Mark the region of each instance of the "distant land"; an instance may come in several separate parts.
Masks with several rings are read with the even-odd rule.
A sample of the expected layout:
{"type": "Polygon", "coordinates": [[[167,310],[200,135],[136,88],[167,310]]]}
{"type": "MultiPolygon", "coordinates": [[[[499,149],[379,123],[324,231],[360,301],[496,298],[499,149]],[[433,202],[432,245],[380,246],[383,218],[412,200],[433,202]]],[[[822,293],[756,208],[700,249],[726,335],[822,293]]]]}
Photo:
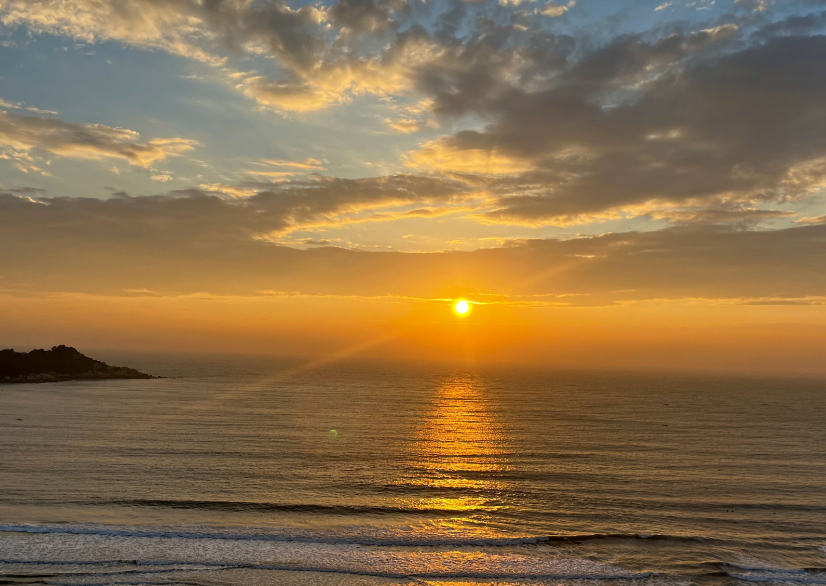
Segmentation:
{"type": "Polygon", "coordinates": [[[30,352],[17,352],[12,349],[0,350],[0,383],[33,383],[78,380],[127,379],[145,379],[164,378],[150,375],[128,367],[112,366],[84,355],[73,347],[62,345],[50,348],[51,350],[37,349],[30,352]]]}

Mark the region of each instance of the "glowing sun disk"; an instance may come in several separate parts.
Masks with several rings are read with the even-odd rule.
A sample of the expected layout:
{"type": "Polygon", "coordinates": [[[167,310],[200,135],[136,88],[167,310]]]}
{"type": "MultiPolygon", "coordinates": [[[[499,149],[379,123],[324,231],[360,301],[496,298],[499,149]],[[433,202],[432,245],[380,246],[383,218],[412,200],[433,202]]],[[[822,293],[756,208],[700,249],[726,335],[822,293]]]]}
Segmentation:
{"type": "Polygon", "coordinates": [[[470,305],[467,301],[463,300],[457,300],[454,304],[454,310],[457,314],[462,315],[466,315],[470,310],[470,305]]]}

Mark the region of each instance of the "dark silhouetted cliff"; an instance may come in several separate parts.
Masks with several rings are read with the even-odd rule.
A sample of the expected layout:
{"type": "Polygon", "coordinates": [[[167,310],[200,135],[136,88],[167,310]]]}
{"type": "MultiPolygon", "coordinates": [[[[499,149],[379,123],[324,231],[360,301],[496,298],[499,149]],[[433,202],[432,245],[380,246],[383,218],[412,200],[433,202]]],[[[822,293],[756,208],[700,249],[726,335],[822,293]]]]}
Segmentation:
{"type": "Polygon", "coordinates": [[[117,379],[149,379],[158,378],[127,367],[110,366],[103,362],[92,359],[84,355],[74,348],[61,345],[48,350],[38,349],[27,353],[17,352],[12,349],[0,350],[0,383],[50,382],[72,380],[117,379]]]}

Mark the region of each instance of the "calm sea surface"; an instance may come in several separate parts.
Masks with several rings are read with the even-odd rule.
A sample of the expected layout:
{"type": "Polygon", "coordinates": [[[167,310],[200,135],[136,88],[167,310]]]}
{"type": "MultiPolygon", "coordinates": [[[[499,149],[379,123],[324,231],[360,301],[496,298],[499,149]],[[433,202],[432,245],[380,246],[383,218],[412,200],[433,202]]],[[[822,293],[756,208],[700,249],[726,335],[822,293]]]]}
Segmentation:
{"type": "Polygon", "coordinates": [[[172,357],[91,353],[96,357],[174,378],[144,381],[109,381],[0,386],[0,583],[54,584],[331,585],[496,584],[730,584],[746,582],[826,584],[826,382],[822,378],[543,370],[357,363],[335,363],[304,370],[290,360],[255,357],[172,357]]]}

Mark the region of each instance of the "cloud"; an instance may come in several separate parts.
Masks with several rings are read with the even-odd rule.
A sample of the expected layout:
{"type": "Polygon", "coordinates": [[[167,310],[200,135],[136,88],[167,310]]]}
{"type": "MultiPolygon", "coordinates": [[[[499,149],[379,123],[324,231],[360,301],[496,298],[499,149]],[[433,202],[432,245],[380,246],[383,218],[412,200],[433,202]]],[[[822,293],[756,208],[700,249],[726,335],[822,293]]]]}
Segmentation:
{"type": "Polygon", "coordinates": [[[0,148],[4,149],[7,155],[20,161],[33,161],[31,154],[36,151],[67,158],[97,160],[108,158],[121,158],[138,167],[148,167],[154,162],[192,150],[198,142],[182,138],[154,139],[141,143],[137,131],[96,124],[75,124],[52,118],[21,116],[0,112],[0,148]]]}
{"type": "MultiPolygon", "coordinates": [[[[329,6],[292,7],[283,2],[194,2],[179,0],[79,0],[70,6],[58,0],[0,0],[2,23],[91,42],[114,40],[134,46],[161,49],[211,64],[226,82],[264,107],[282,112],[315,112],[368,94],[417,106],[389,105],[396,115],[383,121],[398,133],[414,133],[426,127],[466,129],[425,142],[402,158],[416,173],[447,177],[496,196],[496,205],[479,217],[481,221],[533,225],[569,225],[640,215],[674,222],[751,223],[789,218],[777,205],[806,198],[824,187],[824,70],[826,41],[815,33],[823,24],[820,13],[775,20],[759,2],[738,2],[739,10],[712,24],[665,23],[651,31],[608,39],[602,44],[532,26],[534,13],[507,1],[504,6],[458,4],[424,18],[403,0],[342,0],[329,6]],[[265,73],[229,67],[227,55],[272,56],[273,68],[265,73]]],[[[5,156],[27,171],[48,173],[30,154],[34,148],[60,155],[91,158],[118,157],[142,167],[195,146],[184,139],[142,142],[121,128],[78,126],[89,140],[60,139],[59,121],[54,122],[56,130],[37,134],[57,139],[16,139],[23,147],[8,146],[5,156]]],[[[322,170],[319,163],[270,162],[270,168],[248,170],[249,176],[287,182],[305,171],[322,170]]],[[[209,184],[226,196],[249,198],[251,187],[209,184]]],[[[576,3],[551,3],[535,7],[550,16],[562,16],[576,3]]],[[[9,134],[24,136],[22,127],[9,134]]]]}
{"type": "Polygon", "coordinates": [[[200,184],[200,189],[210,192],[220,193],[235,198],[248,197],[256,194],[261,190],[256,187],[249,187],[230,185],[216,183],[214,184],[200,184]]]}
{"type": "Polygon", "coordinates": [[[739,29],[730,24],[686,34],[672,34],[651,43],[635,36],[624,37],[590,53],[556,76],[552,86],[534,91],[506,85],[480,99],[480,92],[434,92],[434,109],[455,116],[474,114],[489,122],[484,128],[443,137],[407,155],[409,162],[424,170],[503,174],[499,177],[479,178],[490,192],[499,196],[499,206],[484,217],[491,222],[569,225],[639,213],[665,215],[677,206],[692,210],[678,219],[721,217],[738,208],[738,215],[760,216],[744,210],[761,208],[766,203],[792,202],[819,192],[826,182],[826,37],[774,37],[764,43],[736,48],[728,45],[739,29]]]}
{"type": "Polygon", "coordinates": [[[293,171],[269,171],[251,170],[247,170],[246,173],[253,176],[267,177],[272,179],[281,178],[289,178],[300,173],[293,171]]]}
{"type": "MultiPolygon", "coordinates": [[[[326,46],[321,25],[325,18],[324,13],[311,5],[294,10],[282,2],[255,3],[243,2],[191,2],[187,0],[78,0],[68,3],[61,0],[0,0],[0,21],[7,27],[22,26],[33,32],[60,35],[88,43],[114,41],[145,49],[158,49],[208,64],[231,76],[233,72],[227,69],[227,51],[265,51],[276,57],[287,70],[307,73],[317,64],[326,46]]],[[[283,80],[274,81],[249,73],[243,83],[236,84],[239,90],[266,105],[276,105],[285,109],[301,111],[302,100],[309,100],[320,93],[302,89],[302,85],[283,80]]],[[[327,102],[316,97],[318,108],[327,102]]]]}
{"type": "Polygon", "coordinates": [[[826,28],[826,11],[822,12],[802,15],[796,15],[790,16],[784,19],[767,24],[753,33],[754,38],[767,39],[774,36],[785,35],[809,35],[826,28]]]}
{"type": "Polygon", "coordinates": [[[747,225],[754,224],[769,220],[778,220],[792,218],[798,215],[797,212],[769,209],[762,209],[740,206],[721,207],[705,207],[674,209],[670,210],[661,208],[653,210],[649,215],[655,219],[665,219],[674,224],[687,224],[700,223],[712,225],[747,225]]]}
{"type": "Polygon", "coordinates": [[[280,111],[297,112],[311,112],[343,103],[347,98],[346,94],[308,84],[298,84],[287,82],[274,81],[263,76],[252,76],[243,78],[235,87],[242,93],[255,100],[260,104],[280,111]]]}
{"type": "Polygon", "coordinates": [[[36,33],[46,33],[66,36],[84,42],[116,41],[143,48],[160,49],[179,55],[217,65],[223,63],[222,59],[209,54],[192,41],[203,34],[202,26],[207,13],[205,6],[198,10],[197,3],[180,0],[75,0],[69,3],[58,0],[0,0],[0,21],[7,27],[23,26],[36,33]]]}
{"type": "Polygon", "coordinates": [[[533,166],[530,162],[497,150],[486,145],[474,145],[476,148],[464,148],[465,140],[474,141],[478,134],[471,132],[465,132],[450,138],[427,142],[419,149],[408,154],[407,161],[408,166],[421,169],[432,169],[448,174],[460,174],[464,173],[479,174],[509,174],[528,170],[533,166]]]}
{"type": "Polygon", "coordinates": [[[327,9],[309,5],[294,9],[283,2],[191,2],[187,0],[79,0],[69,3],[58,0],[0,0],[0,22],[9,27],[22,26],[33,32],[61,35],[85,42],[115,41],[145,49],[159,49],[211,65],[233,87],[262,106],[285,112],[310,112],[346,102],[353,95],[380,94],[411,89],[415,64],[429,59],[427,46],[434,46],[422,27],[396,34],[394,14],[407,9],[405,0],[341,0],[327,9]],[[277,74],[263,74],[256,71],[240,71],[227,66],[232,53],[272,56],[277,62],[277,74]],[[377,53],[359,50],[360,37],[393,32],[391,43],[377,53]],[[334,44],[330,42],[329,27],[339,32],[334,44]]]}
{"type": "Polygon", "coordinates": [[[8,194],[0,195],[0,248],[16,252],[0,257],[4,288],[25,291],[66,291],[102,293],[145,289],[185,293],[246,294],[267,290],[346,295],[402,295],[435,298],[457,288],[513,297],[543,295],[566,296],[565,304],[606,304],[646,299],[797,299],[826,295],[826,224],[812,224],[776,231],[731,230],[719,227],[676,228],[662,231],[617,233],[587,238],[518,241],[502,248],[433,254],[371,253],[329,248],[302,251],[276,245],[257,236],[353,206],[370,205],[380,200],[398,200],[415,187],[420,199],[453,198],[454,190],[400,176],[393,185],[334,182],[317,188],[323,192],[309,198],[292,188],[234,201],[198,192],[175,192],[164,196],[138,197],[116,196],[107,200],[62,198],[8,194]]]}
{"type": "Polygon", "coordinates": [[[344,29],[349,33],[361,34],[368,33],[383,33],[397,28],[398,24],[392,18],[393,13],[408,6],[406,0],[340,0],[331,6],[327,13],[330,21],[340,29],[344,29]]]}
{"type": "Polygon", "coordinates": [[[753,12],[763,12],[767,10],[771,4],[775,2],[768,0],[735,0],[735,5],[738,5],[743,8],[749,9],[753,12]]]}
{"type": "MultiPolygon", "coordinates": [[[[151,236],[155,231],[159,239],[205,237],[213,230],[220,239],[221,226],[225,226],[233,233],[246,239],[260,239],[302,226],[335,221],[339,216],[409,204],[459,203],[471,196],[463,184],[451,181],[405,175],[388,177],[350,180],[317,176],[311,181],[293,181],[285,183],[254,183],[231,186],[216,184],[203,185],[205,190],[177,190],[164,195],[133,197],[117,193],[111,199],[43,197],[38,202],[56,218],[63,217],[67,220],[66,234],[72,233],[82,215],[93,214],[102,219],[101,236],[117,237],[118,232],[128,239],[128,234],[151,236]]],[[[1,207],[11,213],[21,211],[21,199],[7,194],[1,207]]]]}
{"type": "Polygon", "coordinates": [[[406,134],[418,132],[423,128],[420,122],[412,119],[404,119],[394,120],[389,118],[385,120],[386,124],[398,132],[406,134]]]}
{"type": "Polygon", "coordinates": [[[797,219],[797,223],[802,224],[826,224],[826,215],[820,215],[822,216],[805,217],[798,220],[797,219]]]}
{"type": "MultiPolygon", "coordinates": [[[[433,64],[449,67],[458,59],[500,56],[496,69],[529,67],[536,62],[554,58],[548,40],[554,35],[517,24],[499,25],[488,19],[480,20],[466,41],[456,37],[458,29],[448,32],[448,15],[439,19],[443,26],[433,34],[417,23],[402,30],[398,23],[410,17],[411,9],[404,0],[341,0],[328,8],[307,6],[294,9],[283,2],[191,2],[187,0],[78,0],[69,4],[60,0],[0,0],[0,21],[8,27],[25,26],[30,32],[63,35],[82,42],[116,41],[143,49],[159,49],[211,65],[226,83],[264,107],[283,112],[310,112],[345,103],[357,95],[383,95],[414,92],[422,81],[421,68],[433,64]],[[276,62],[275,73],[237,70],[229,66],[231,54],[243,54],[272,56],[276,62]],[[381,45],[366,46],[364,36],[379,36],[388,42],[381,45]],[[526,44],[508,43],[508,36],[524,36],[526,44]],[[500,29],[492,36],[492,25],[500,29]]],[[[575,4],[571,2],[553,9],[565,12],[575,4]]],[[[493,64],[478,61],[479,70],[493,64]]]]}
{"type": "Polygon", "coordinates": [[[266,159],[261,162],[264,164],[279,167],[291,167],[300,169],[317,170],[324,170],[323,162],[316,159],[310,158],[306,158],[304,161],[300,162],[272,159],[266,159]]]}
{"type": "Polygon", "coordinates": [[[571,0],[566,4],[559,4],[555,2],[549,2],[544,7],[539,10],[539,13],[545,16],[554,17],[559,17],[565,15],[570,9],[576,5],[576,0],[571,0]]]}
{"type": "Polygon", "coordinates": [[[0,109],[4,109],[25,110],[36,114],[45,115],[57,115],[57,112],[48,110],[43,110],[35,107],[27,106],[23,103],[9,102],[4,100],[0,97],[0,109]]]}
{"type": "Polygon", "coordinates": [[[24,187],[12,188],[0,188],[0,191],[7,193],[17,194],[32,195],[30,196],[36,195],[41,196],[46,195],[47,191],[44,189],[25,186],[24,187]]]}
{"type": "Polygon", "coordinates": [[[290,66],[291,74],[283,78],[277,79],[255,73],[235,72],[231,76],[236,89],[265,107],[284,112],[310,112],[350,102],[354,96],[365,95],[384,96],[409,92],[415,88],[419,67],[440,58],[445,50],[420,27],[398,34],[379,54],[334,50],[314,57],[315,61],[302,66],[290,66]]]}
{"type": "Polygon", "coordinates": [[[302,239],[297,242],[306,246],[332,246],[332,241],[325,239],[320,240],[316,240],[311,238],[305,238],[307,239],[302,239]]]}

